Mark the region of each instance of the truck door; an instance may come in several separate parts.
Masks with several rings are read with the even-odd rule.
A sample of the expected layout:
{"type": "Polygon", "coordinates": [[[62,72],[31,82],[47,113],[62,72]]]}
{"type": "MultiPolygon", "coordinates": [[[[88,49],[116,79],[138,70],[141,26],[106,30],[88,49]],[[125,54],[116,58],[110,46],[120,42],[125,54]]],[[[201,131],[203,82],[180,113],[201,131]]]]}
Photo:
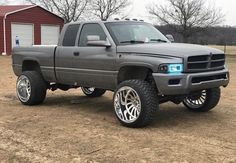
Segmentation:
{"type": "MultiPolygon", "coordinates": [[[[78,86],[93,87],[108,89],[114,89],[116,84],[116,79],[117,73],[115,65],[116,57],[116,48],[113,44],[111,47],[88,46],[87,43],[87,36],[95,36],[93,35],[99,36],[100,40],[106,40],[108,36],[108,33],[104,27],[97,23],[87,23],[82,25],[80,32],[80,35],[76,44],[71,50],[67,50],[63,48],[60,53],[64,56],[70,56],[70,61],[66,62],[71,64],[68,64],[64,63],[64,66],[67,72],[63,74],[70,80],[73,80],[74,84],[77,84],[78,86]],[[70,73],[70,76],[66,75],[70,73]]],[[[68,58],[66,57],[63,59],[68,60],[68,58]]]]}
{"type": "Polygon", "coordinates": [[[56,50],[55,61],[55,68],[57,80],[58,83],[63,84],[74,85],[75,81],[74,76],[75,75],[74,70],[75,69],[73,60],[75,56],[74,55],[74,51],[76,47],[76,41],[78,37],[79,27],[80,29],[80,24],[70,24],[72,25],[65,26],[65,31],[62,31],[62,33],[61,37],[63,37],[63,39],[59,44],[59,45],[56,50]]]}
{"type": "Polygon", "coordinates": [[[106,28],[103,28],[100,24],[94,23],[87,23],[82,26],[79,39],[78,42],[78,49],[74,52],[79,54],[80,55],[74,57],[74,61],[76,62],[76,67],[78,75],[76,77],[76,81],[84,86],[110,89],[114,89],[115,87],[116,78],[117,72],[115,69],[116,53],[116,48],[114,45],[108,48],[107,47],[89,46],[87,44],[87,36],[95,36],[93,35],[99,36],[100,40],[104,40],[105,41],[108,37],[104,30],[106,28]]]}

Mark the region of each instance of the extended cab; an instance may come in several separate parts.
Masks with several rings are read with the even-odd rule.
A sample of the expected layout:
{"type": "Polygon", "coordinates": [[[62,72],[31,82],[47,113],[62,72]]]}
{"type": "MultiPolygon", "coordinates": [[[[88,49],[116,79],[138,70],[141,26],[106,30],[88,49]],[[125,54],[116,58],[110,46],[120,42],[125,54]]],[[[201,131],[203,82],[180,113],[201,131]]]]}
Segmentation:
{"type": "Polygon", "coordinates": [[[17,95],[20,101],[26,105],[33,105],[40,104],[44,101],[47,90],[52,90],[61,89],[66,91],[71,88],[77,88],[81,87],[83,92],[90,97],[98,97],[103,95],[107,89],[115,92],[113,100],[115,113],[119,121],[124,125],[130,127],[142,127],[148,125],[152,120],[158,108],[160,103],[171,101],[177,104],[183,103],[188,109],[198,112],[205,112],[214,108],[218,103],[220,99],[220,87],[229,85],[229,75],[227,67],[225,65],[225,55],[222,51],[208,47],[196,45],[186,44],[172,43],[152,25],[144,22],[130,21],[104,21],[99,22],[79,22],[66,24],[63,29],[57,46],[45,46],[17,47],[13,49],[13,67],[14,73],[18,76],[17,85],[17,95]]]}

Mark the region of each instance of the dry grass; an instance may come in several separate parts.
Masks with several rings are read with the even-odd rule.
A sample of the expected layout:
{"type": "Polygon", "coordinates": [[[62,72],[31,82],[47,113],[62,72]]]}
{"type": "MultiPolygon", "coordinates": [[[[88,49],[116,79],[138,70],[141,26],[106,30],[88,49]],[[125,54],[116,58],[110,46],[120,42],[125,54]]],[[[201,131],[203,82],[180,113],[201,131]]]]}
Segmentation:
{"type": "MultiPolygon", "coordinates": [[[[231,55],[236,55],[236,46],[226,46],[226,54],[231,55]]],[[[225,46],[224,48],[224,46],[212,45],[208,45],[211,47],[219,49],[223,51],[224,51],[225,46]]]]}

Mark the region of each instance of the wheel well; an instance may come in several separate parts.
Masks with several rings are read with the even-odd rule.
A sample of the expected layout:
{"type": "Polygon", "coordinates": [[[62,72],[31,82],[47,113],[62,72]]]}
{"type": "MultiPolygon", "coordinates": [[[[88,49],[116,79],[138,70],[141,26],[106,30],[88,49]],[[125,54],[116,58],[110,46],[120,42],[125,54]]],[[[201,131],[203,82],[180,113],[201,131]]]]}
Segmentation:
{"type": "Polygon", "coordinates": [[[126,80],[137,79],[148,81],[149,81],[151,77],[152,79],[152,72],[153,72],[150,68],[138,66],[124,66],[126,67],[122,67],[119,71],[118,76],[118,84],[126,80]]]}
{"type": "Polygon", "coordinates": [[[27,60],[25,61],[23,61],[22,68],[22,72],[27,71],[35,71],[40,73],[41,75],[41,70],[38,62],[37,61],[27,60]]]}

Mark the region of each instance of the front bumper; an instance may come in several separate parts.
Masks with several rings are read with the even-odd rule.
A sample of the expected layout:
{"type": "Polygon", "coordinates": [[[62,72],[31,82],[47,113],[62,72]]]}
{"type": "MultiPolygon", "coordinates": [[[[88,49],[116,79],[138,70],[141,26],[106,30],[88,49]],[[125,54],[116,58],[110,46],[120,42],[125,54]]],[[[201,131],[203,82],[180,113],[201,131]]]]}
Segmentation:
{"type": "Polygon", "coordinates": [[[170,74],[154,73],[153,72],[153,76],[157,87],[161,95],[179,95],[188,94],[193,91],[201,90],[223,86],[227,86],[229,82],[229,72],[227,69],[223,69],[223,70],[207,72],[195,73],[170,74]]]}

